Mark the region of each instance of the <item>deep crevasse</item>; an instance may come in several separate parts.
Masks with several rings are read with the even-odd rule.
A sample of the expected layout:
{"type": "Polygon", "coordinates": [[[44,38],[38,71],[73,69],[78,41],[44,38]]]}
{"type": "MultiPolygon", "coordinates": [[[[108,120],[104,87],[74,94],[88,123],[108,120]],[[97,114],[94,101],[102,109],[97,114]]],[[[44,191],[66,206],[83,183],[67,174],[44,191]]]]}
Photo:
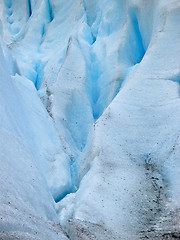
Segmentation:
{"type": "MultiPolygon", "coordinates": [[[[5,103],[14,96],[15,100],[11,100],[6,111],[5,105],[2,105],[3,117],[1,123],[9,133],[1,133],[8,139],[8,134],[18,136],[28,150],[19,150],[26,154],[29,150],[33,156],[27,158],[36,165],[38,173],[47,181],[41,185],[42,180],[35,181],[32,190],[40,187],[40,191],[45,191],[47,207],[40,208],[36,203],[38,193],[29,193],[28,201],[25,197],[26,184],[20,188],[18,180],[16,187],[19,193],[12,207],[12,213],[19,206],[18,199],[22,194],[22,201],[27,201],[37,214],[33,216],[35,220],[43,216],[42,225],[48,211],[52,214],[47,220],[59,221],[71,239],[133,239],[143,239],[148,237],[152,239],[162,239],[178,235],[179,203],[180,193],[178,189],[179,181],[179,84],[180,70],[179,59],[180,51],[179,36],[180,4],[176,1],[146,1],[142,0],[82,1],[33,0],[29,1],[18,0],[18,1],[0,1],[1,33],[3,50],[7,63],[11,63],[9,69],[13,77],[10,83],[16,86],[17,92],[13,89],[8,96],[5,90],[2,96],[5,103]],[[47,210],[52,202],[50,192],[56,202],[55,207],[57,214],[51,210],[47,210]],[[14,119],[17,124],[6,124],[5,117],[14,119]],[[39,101],[35,87],[44,105],[39,101]],[[21,106],[17,115],[16,104],[21,106]],[[34,83],[35,88],[29,81],[34,83]]],[[[34,224],[25,220],[31,212],[27,212],[22,218],[22,222],[27,221],[27,227],[19,229],[9,218],[1,223],[1,229],[7,232],[13,229],[14,234],[20,234],[23,229],[35,239],[34,224]]],[[[55,233],[58,229],[49,227],[49,238],[56,239],[55,233]]],[[[37,237],[42,238],[43,228],[40,227],[37,237]]],[[[4,189],[2,202],[6,205],[6,195],[4,189]]],[[[12,157],[9,153],[6,161],[11,161],[12,157]]],[[[32,180],[28,179],[26,183],[32,186],[32,180]]],[[[10,185],[5,185],[5,189],[10,187],[10,196],[12,191],[10,185]]],[[[2,171],[10,171],[7,165],[2,171]]],[[[22,159],[17,150],[16,156],[22,159]]],[[[1,81],[8,77],[3,75],[1,81]]],[[[16,177],[16,170],[12,177],[16,177]]],[[[4,184],[6,176],[2,178],[4,184]]],[[[43,206],[43,199],[39,199],[43,206]]]]}

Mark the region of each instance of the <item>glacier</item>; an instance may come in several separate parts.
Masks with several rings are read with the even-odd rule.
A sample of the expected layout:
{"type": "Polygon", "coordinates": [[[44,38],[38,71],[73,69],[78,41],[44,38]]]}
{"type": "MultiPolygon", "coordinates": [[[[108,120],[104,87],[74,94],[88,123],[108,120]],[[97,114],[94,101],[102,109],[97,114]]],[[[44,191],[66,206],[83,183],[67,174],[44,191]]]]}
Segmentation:
{"type": "Polygon", "coordinates": [[[98,239],[136,240],[145,239],[180,239],[180,125],[180,91],[179,87],[180,77],[180,4],[178,0],[62,0],[0,0],[0,123],[0,239],[63,239],[83,240],[98,239]]]}

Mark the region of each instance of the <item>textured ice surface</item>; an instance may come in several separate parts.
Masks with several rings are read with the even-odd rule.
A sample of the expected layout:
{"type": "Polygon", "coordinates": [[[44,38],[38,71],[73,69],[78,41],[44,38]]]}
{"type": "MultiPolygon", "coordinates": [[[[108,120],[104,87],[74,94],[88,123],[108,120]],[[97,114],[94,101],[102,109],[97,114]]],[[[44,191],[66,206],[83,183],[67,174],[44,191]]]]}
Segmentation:
{"type": "Polygon", "coordinates": [[[62,239],[66,239],[58,223],[53,199],[43,175],[49,176],[47,169],[52,166],[48,162],[48,157],[55,151],[50,144],[49,149],[46,145],[46,141],[50,143],[56,140],[56,138],[48,136],[48,129],[52,133],[53,129],[48,121],[48,116],[45,112],[39,100],[32,84],[29,80],[25,80],[26,87],[18,86],[16,84],[10,76],[1,51],[0,52],[1,89],[0,96],[1,104],[0,108],[1,114],[0,123],[0,170],[1,174],[0,181],[1,188],[0,189],[0,239],[42,239],[46,238],[55,240],[58,234],[62,239]],[[36,124],[36,134],[34,131],[35,126],[32,124],[36,124]],[[29,92],[28,85],[29,83],[31,91],[29,92]],[[36,104],[32,102],[36,100],[36,104]],[[27,97],[30,97],[29,102],[27,97]],[[42,148],[47,148],[46,151],[42,148]],[[42,138],[44,138],[44,145],[42,138]],[[41,135],[41,129],[43,129],[41,135]],[[45,134],[43,137],[43,131],[45,134]],[[39,145],[36,141],[39,141],[39,145]]]}
{"type": "Polygon", "coordinates": [[[0,1],[0,27],[2,52],[0,56],[1,66],[0,117],[1,135],[1,178],[2,184],[0,205],[1,209],[0,230],[9,238],[17,235],[25,239],[54,239],[63,239],[60,223],[71,239],[153,239],[174,239],[179,237],[180,207],[180,152],[179,148],[180,138],[180,110],[179,91],[180,69],[180,2],[173,0],[82,0],[28,0],[0,1]],[[11,216],[18,214],[16,219],[11,216]],[[28,219],[32,214],[33,220],[28,219]]]}

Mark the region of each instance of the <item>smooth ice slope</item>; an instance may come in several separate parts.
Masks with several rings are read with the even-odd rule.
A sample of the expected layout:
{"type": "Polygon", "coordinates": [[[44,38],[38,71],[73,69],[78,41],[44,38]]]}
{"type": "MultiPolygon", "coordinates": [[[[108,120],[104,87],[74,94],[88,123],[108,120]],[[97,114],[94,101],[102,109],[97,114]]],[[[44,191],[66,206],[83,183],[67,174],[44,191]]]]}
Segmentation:
{"type": "MultiPolygon", "coordinates": [[[[180,2],[175,0],[67,0],[21,0],[13,1],[0,1],[1,41],[8,68],[2,59],[2,83],[1,111],[2,139],[8,139],[2,142],[2,154],[9,153],[0,158],[3,164],[1,181],[5,182],[2,192],[3,214],[11,216],[11,209],[5,202],[8,196],[16,207],[24,222],[29,216],[31,209],[36,222],[40,222],[38,228],[38,237],[42,240],[47,233],[50,239],[58,239],[56,225],[51,229],[52,224],[46,221],[58,221],[71,239],[148,239],[174,239],[179,237],[180,207],[180,193],[179,189],[180,177],[179,127],[180,117],[179,87],[180,71],[180,2]],[[24,167],[20,175],[17,169],[19,165],[24,167]],[[12,159],[15,166],[11,172],[10,168],[12,159]],[[15,188],[10,187],[12,181],[15,188]],[[50,226],[45,229],[42,225],[50,226]],[[8,70],[13,77],[9,77],[8,70]],[[8,194],[5,189],[10,189],[8,194]],[[42,218],[42,222],[36,219],[42,218]],[[24,210],[28,211],[21,215],[24,210]],[[12,156],[16,156],[15,161],[12,156]]],[[[36,226],[29,220],[25,226],[17,227],[14,218],[3,217],[6,221],[6,231],[34,233],[36,226]]],[[[5,227],[2,219],[2,224],[1,231],[5,227]]]]}
{"type": "MultiPolygon", "coordinates": [[[[58,234],[61,239],[66,239],[57,223],[57,217],[55,211],[53,199],[51,195],[41,171],[39,169],[38,164],[40,164],[43,169],[46,176],[46,172],[47,165],[50,169],[50,164],[46,163],[48,150],[52,154],[52,146],[47,147],[47,151],[43,150],[43,154],[44,164],[36,162],[36,153],[40,154],[43,142],[41,138],[48,140],[48,133],[44,128],[45,122],[51,134],[53,129],[48,122],[45,117],[41,119],[44,110],[43,109],[35,93],[33,94],[34,89],[29,82],[31,93],[28,95],[31,96],[29,103],[27,100],[26,95],[21,95],[20,92],[21,86],[17,86],[13,79],[10,77],[1,49],[0,51],[1,91],[0,96],[1,104],[0,109],[1,113],[0,124],[0,168],[1,174],[0,183],[1,187],[0,194],[0,213],[1,217],[0,224],[0,237],[3,239],[15,239],[16,236],[25,239],[32,239],[57,238],[58,234]],[[33,133],[33,129],[32,124],[36,124],[39,132],[33,133]],[[33,111],[31,108],[33,105],[33,101],[36,101],[36,107],[34,106],[33,111]],[[41,121],[42,119],[40,127],[38,127],[40,119],[41,121]],[[39,140],[39,146],[37,142],[37,140],[39,140]],[[44,229],[44,224],[47,227],[44,229]]],[[[49,142],[51,143],[56,137],[49,135],[49,142]]],[[[23,93],[28,93],[27,88],[28,79],[23,93]]]]}

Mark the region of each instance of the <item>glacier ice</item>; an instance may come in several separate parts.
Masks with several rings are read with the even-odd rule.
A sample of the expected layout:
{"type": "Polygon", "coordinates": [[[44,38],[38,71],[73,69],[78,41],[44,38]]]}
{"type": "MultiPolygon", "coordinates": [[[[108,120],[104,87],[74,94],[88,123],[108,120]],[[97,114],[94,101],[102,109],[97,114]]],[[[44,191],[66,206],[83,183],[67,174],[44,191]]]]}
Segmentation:
{"type": "Polygon", "coordinates": [[[45,179],[42,174],[43,173],[47,176],[51,165],[47,159],[52,156],[57,149],[56,137],[48,134],[48,131],[53,132],[53,128],[49,122],[49,118],[44,110],[33,85],[29,80],[25,79],[22,85],[16,86],[17,82],[13,81],[8,72],[8,68],[3,57],[2,51],[0,51],[1,88],[0,97],[1,101],[0,136],[0,170],[1,174],[0,183],[1,187],[0,192],[0,211],[1,219],[0,228],[1,232],[0,235],[2,239],[14,239],[18,237],[25,239],[36,239],[48,237],[49,239],[56,238],[57,234],[61,235],[62,239],[66,239],[58,224],[53,198],[47,186],[45,179]],[[39,134],[43,129],[44,135],[39,134]],[[37,144],[38,141],[43,145],[37,144]],[[43,228],[46,224],[46,229],[43,228]],[[43,152],[43,158],[41,155],[43,152]]]}
{"type": "Polygon", "coordinates": [[[0,51],[1,88],[0,93],[0,108],[1,112],[0,123],[1,143],[0,160],[1,180],[0,216],[0,238],[11,239],[18,237],[25,239],[138,239],[174,239],[179,237],[180,233],[179,223],[180,219],[180,160],[179,140],[180,104],[179,100],[180,58],[180,2],[176,0],[67,0],[16,0],[0,0],[0,40],[2,51],[0,51]]]}

